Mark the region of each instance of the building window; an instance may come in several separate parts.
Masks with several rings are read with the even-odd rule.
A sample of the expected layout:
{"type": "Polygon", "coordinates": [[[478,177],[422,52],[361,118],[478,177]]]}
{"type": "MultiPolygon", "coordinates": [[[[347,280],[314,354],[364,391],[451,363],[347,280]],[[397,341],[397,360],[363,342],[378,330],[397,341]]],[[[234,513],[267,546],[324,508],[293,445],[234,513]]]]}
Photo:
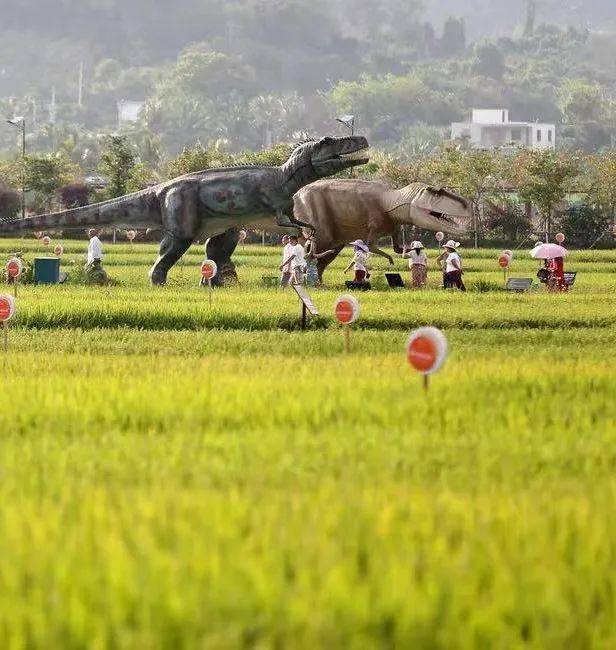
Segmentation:
{"type": "Polygon", "coordinates": [[[506,113],[503,109],[502,114],[502,122],[505,123],[506,121],[506,113]]]}
{"type": "Polygon", "coordinates": [[[549,129],[548,132],[548,142],[552,143],[553,141],[553,133],[551,129],[549,129]]]}
{"type": "Polygon", "coordinates": [[[539,128],[537,131],[537,138],[536,138],[538,143],[541,142],[542,142],[542,132],[539,128]]]}

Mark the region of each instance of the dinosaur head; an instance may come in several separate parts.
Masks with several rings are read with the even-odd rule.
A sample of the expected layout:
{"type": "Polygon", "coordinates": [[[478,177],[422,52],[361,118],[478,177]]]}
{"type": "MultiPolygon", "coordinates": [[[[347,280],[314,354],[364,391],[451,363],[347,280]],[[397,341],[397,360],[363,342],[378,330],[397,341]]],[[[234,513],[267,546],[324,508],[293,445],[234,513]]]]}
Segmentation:
{"type": "Polygon", "coordinates": [[[462,237],[467,234],[472,226],[473,214],[473,206],[471,201],[448,190],[440,188],[434,188],[422,183],[415,183],[402,189],[388,193],[388,212],[391,218],[400,224],[411,224],[421,229],[446,232],[451,235],[462,237]]]}
{"type": "Polygon", "coordinates": [[[369,144],[365,137],[361,136],[339,137],[325,137],[319,140],[303,142],[296,147],[285,166],[297,173],[310,178],[309,182],[330,176],[355,166],[366,164],[369,160],[369,144]]]}

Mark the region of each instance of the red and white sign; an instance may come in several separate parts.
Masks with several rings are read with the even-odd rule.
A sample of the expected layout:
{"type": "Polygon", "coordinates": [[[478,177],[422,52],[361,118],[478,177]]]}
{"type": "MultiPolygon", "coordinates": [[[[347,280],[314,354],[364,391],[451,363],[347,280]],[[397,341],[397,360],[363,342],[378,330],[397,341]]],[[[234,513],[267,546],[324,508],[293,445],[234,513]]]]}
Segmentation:
{"type": "Polygon", "coordinates": [[[203,279],[207,281],[211,280],[216,276],[218,271],[217,266],[215,262],[211,260],[206,260],[201,266],[201,274],[203,279]]]}
{"type": "Polygon", "coordinates": [[[43,232],[38,231],[33,233],[36,239],[41,239],[42,235],[43,237],[43,232]]]}
{"type": "Polygon", "coordinates": [[[46,236],[42,238],[42,242],[44,246],[49,246],[51,243],[51,238],[48,236],[46,236]]]}
{"type": "Polygon", "coordinates": [[[13,316],[15,312],[15,301],[12,295],[2,294],[0,297],[0,322],[6,322],[10,320],[13,316]]]}
{"type": "Polygon", "coordinates": [[[136,238],[136,234],[137,234],[135,230],[128,230],[126,234],[128,240],[131,242],[136,238]]]}
{"type": "Polygon", "coordinates": [[[436,239],[439,243],[443,241],[445,237],[445,234],[442,232],[437,232],[436,235],[436,239]]]}
{"type": "Polygon", "coordinates": [[[438,372],[444,363],[447,357],[448,349],[447,339],[441,331],[433,327],[425,327],[417,330],[412,333],[407,344],[407,358],[411,366],[420,373],[426,376],[438,372]]]}
{"type": "Polygon", "coordinates": [[[61,257],[63,254],[64,250],[63,245],[59,244],[57,244],[54,248],[54,253],[56,256],[61,257]]]}
{"type": "Polygon", "coordinates": [[[564,242],[566,238],[564,234],[562,233],[557,233],[555,237],[555,241],[560,245],[562,245],[564,242]]]}
{"type": "Polygon", "coordinates": [[[498,259],[499,266],[504,269],[508,269],[511,263],[511,257],[507,254],[504,252],[502,253],[501,253],[498,259]]]}
{"type": "Polygon", "coordinates": [[[350,325],[358,320],[360,313],[360,305],[358,301],[354,296],[348,295],[341,295],[335,303],[334,312],[335,316],[339,323],[343,325],[350,325]]]}
{"type": "Polygon", "coordinates": [[[7,274],[10,278],[15,279],[19,278],[23,271],[23,264],[21,259],[14,257],[9,260],[6,266],[7,274]]]}

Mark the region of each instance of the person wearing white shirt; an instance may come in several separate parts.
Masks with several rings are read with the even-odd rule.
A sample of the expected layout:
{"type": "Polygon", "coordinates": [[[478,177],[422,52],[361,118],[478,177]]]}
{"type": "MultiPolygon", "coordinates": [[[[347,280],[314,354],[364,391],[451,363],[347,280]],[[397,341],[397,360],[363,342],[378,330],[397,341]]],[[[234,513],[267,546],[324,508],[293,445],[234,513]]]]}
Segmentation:
{"type": "Polygon", "coordinates": [[[305,252],[304,247],[299,244],[298,237],[292,234],[289,238],[289,242],[290,248],[288,252],[288,256],[283,262],[279,269],[283,272],[285,268],[291,268],[291,282],[296,285],[300,285],[304,283],[304,276],[306,267],[305,252]]]}
{"type": "Polygon", "coordinates": [[[461,243],[450,240],[442,247],[445,251],[441,258],[444,262],[444,284],[445,288],[451,288],[455,287],[464,292],[467,291],[462,278],[463,272],[461,258],[457,251],[461,243]]]}
{"type": "Polygon", "coordinates": [[[283,250],[281,271],[280,286],[284,288],[288,286],[291,280],[292,273],[290,267],[285,267],[285,263],[287,259],[291,257],[291,249],[292,247],[289,242],[289,235],[284,235],[282,239],[283,250]]]}
{"type": "Polygon", "coordinates": [[[409,260],[409,268],[411,272],[411,286],[414,288],[422,288],[426,286],[427,280],[427,267],[428,261],[425,253],[423,244],[419,241],[413,241],[411,244],[410,251],[405,251],[402,257],[409,260]]]}
{"type": "Polygon", "coordinates": [[[102,263],[103,255],[103,248],[101,240],[99,239],[100,231],[92,228],[88,233],[90,239],[88,248],[87,261],[88,266],[96,262],[102,263]]]}
{"type": "Polygon", "coordinates": [[[346,274],[352,267],[355,275],[354,281],[358,283],[364,283],[369,277],[368,266],[368,262],[370,254],[369,247],[361,240],[357,240],[351,243],[354,249],[354,256],[349,264],[344,271],[346,274]]]}

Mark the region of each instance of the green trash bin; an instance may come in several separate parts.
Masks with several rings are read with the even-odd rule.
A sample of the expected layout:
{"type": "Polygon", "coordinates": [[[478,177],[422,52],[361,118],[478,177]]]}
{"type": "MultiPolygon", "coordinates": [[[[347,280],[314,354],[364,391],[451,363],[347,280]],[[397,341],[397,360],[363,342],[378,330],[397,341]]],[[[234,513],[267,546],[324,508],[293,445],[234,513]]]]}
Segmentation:
{"type": "Polygon", "coordinates": [[[35,284],[58,284],[60,279],[60,259],[56,257],[39,257],[34,259],[34,280],[35,284]]]}

